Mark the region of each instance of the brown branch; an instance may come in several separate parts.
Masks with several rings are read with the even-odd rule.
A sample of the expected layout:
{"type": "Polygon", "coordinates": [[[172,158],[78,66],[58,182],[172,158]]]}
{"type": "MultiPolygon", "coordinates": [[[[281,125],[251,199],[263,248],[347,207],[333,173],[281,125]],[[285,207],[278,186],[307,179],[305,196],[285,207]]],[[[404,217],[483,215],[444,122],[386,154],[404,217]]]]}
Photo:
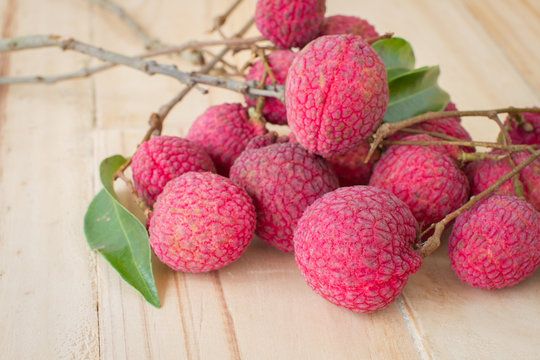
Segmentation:
{"type": "Polygon", "coordinates": [[[370,45],[371,45],[380,40],[381,40],[394,37],[394,33],[393,32],[389,32],[379,36],[365,39],[364,41],[370,45]]]}
{"type": "Polygon", "coordinates": [[[446,217],[437,223],[433,224],[424,231],[420,236],[422,236],[434,229],[434,233],[424,243],[420,245],[419,252],[422,257],[428,256],[439,247],[442,234],[447,225],[452,222],[455,218],[471,208],[473,206],[479,201],[495,192],[507,181],[517,174],[527,166],[540,157],[540,150],[533,151],[530,156],[511,171],[501,177],[491,186],[477,195],[471,197],[469,201],[459,208],[446,216],[446,217]]]}
{"type": "Polygon", "coordinates": [[[218,16],[214,19],[214,23],[213,27],[210,31],[210,33],[220,29],[225,23],[227,19],[231,14],[243,0],[236,0],[229,8],[226,12],[219,16],[218,16]]]}
{"type": "Polygon", "coordinates": [[[519,144],[513,145],[506,145],[498,143],[492,142],[471,141],[458,139],[456,140],[442,140],[438,141],[422,140],[383,140],[382,143],[384,145],[417,145],[424,146],[447,145],[465,146],[472,147],[476,147],[476,146],[489,148],[502,149],[508,149],[513,152],[525,151],[538,149],[540,146],[536,145],[523,145],[519,144]]]}

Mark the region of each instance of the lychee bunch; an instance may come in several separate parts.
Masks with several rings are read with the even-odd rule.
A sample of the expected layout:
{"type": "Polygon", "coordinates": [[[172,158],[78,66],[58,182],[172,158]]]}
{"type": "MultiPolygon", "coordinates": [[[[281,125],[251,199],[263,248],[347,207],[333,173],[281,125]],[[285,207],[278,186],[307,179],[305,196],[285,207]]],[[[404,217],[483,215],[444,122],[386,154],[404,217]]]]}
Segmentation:
{"type": "Polygon", "coordinates": [[[190,128],[186,137],[190,140],[198,144],[207,151],[214,162],[219,174],[227,176],[231,165],[244,149],[248,142],[256,136],[261,135],[267,132],[265,126],[262,122],[249,118],[247,108],[238,103],[223,104],[210,107],[201,115],[197,118],[190,128]]]}
{"type": "MultiPolygon", "coordinates": [[[[508,158],[503,158],[499,160],[486,159],[469,163],[464,169],[469,179],[471,187],[471,194],[475,195],[485,190],[492,185],[501,177],[513,169],[513,165],[508,158]]],[[[540,159],[536,159],[519,173],[518,178],[523,186],[523,194],[526,200],[533,205],[536,209],[540,210],[540,159]]],[[[495,192],[499,194],[516,195],[516,191],[512,180],[508,180],[495,192]]],[[[527,152],[512,153],[512,158],[517,166],[531,155],[527,152]]],[[[503,150],[493,150],[489,154],[501,156],[505,154],[503,150]]]]}
{"type": "Polygon", "coordinates": [[[276,46],[286,49],[293,47],[302,47],[315,38],[319,33],[323,22],[326,9],[326,4],[325,0],[258,0],[256,4],[255,15],[255,23],[258,29],[265,38],[273,42],[276,46]]]}
{"type": "Polygon", "coordinates": [[[370,136],[382,121],[388,102],[388,87],[385,67],[378,54],[357,35],[335,35],[333,36],[321,36],[310,43],[298,53],[289,70],[287,78],[285,94],[288,123],[298,142],[309,151],[326,157],[345,153],[358,146],[370,136]]]}
{"type": "Polygon", "coordinates": [[[323,196],[307,208],[299,222],[294,235],[294,247],[296,260],[303,275],[310,286],[328,301],[356,312],[372,312],[388,306],[401,292],[407,281],[408,277],[418,271],[422,262],[421,257],[412,249],[418,225],[409,208],[394,195],[384,190],[367,186],[354,186],[337,189],[323,196]]]}
{"type": "Polygon", "coordinates": [[[540,214],[526,202],[515,196],[501,195],[493,195],[478,203],[471,209],[457,217],[449,241],[449,253],[452,268],[461,280],[475,287],[487,289],[495,289],[511,286],[523,280],[534,272],[540,265],[540,214]]]}
{"type": "MultiPolygon", "coordinates": [[[[278,50],[271,53],[266,57],[275,79],[275,85],[284,85],[285,83],[288,71],[296,55],[295,53],[289,50],[278,50]]],[[[267,121],[276,124],[285,125],[287,122],[285,104],[280,100],[276,98],[266,98],[265,103],[262,110],[262,114],[267,121]]],[[[258,82],[262,80],[265,69],[263,62],[259,60],[251,67],[246,77],[247,82],[254,80],[258,82]]],[[[248,106],[254,107],[256,104],[256,100],[250,97],[246,96],[246,102],[248,106]]],[[[271,76],[267,76],[265,83],[268,84],[273,84],[274,80],[271,76]]]]}
{"type": "Polygon", "coordinates": [[[374,38],[380,35],[371,24],[366,20],[356,16],[334,15],[325,18],[322,26],[321,35],[330,35],[351,34],[360,36],[364,39],[374,38]]]}
{"type": "Polygon", "coordinates": [[[521,113],[522,117],[517,117],[510,115],[507,117],[504,125],[509,128],[508,132],[513,144],[540,145],[540,113],[521,113]]]}
{"type": "Polygon", "coordinates": [[[257,212],[257,225],[256,234],[269,244],[285,252],[293,252],[293,232],[299,219],[306,208],[322,195],[337,188],[339,184],[336,176],[326,161],[318,156],[308,153],[299,143],[279,143],[259,148],[252,148],[245,151],[237,158],[231,169],[230,178],[245,188],[252,198],[257,212]]]}
{"type": "Polygon", "coordinates": [[[182,138],[171,136],[156,136],[145,142],[140,145],[133,157],[131,166],[133,175],[134,185],[137,191],[145,200],[148,205],[153,205],[157,197],[162,191],[167,182],[189,171],[207,171],[216,172],[215,167],[210,157],[203,148],[193,142],[182,138]]]}
{"type": "MultiPolygon", "coordinates": [[[[407,204],[418,221],[424,228],[435,222],[439,221],[449,213],[457,209],[467,201],[469,194],[469,184],[466,176],[459,168],[457,164],[442,146],[393,145],[388,148],[374,168],[369,184],[390,191],[407,204]]],[[[402,139],[406,141],[413,141],[417,140],[436,141],[433,137],[426,135],[415,135],[402,139]]]]}
{"type": "Polygon", "coordinates": [[[253,236],[256,223],[255,210],[249,195],[240,187],[229,179],[213,173],[189,172],[169,182],[157,200],[149,224],[150,244],[158,258],[164,263],[175,270],[195,273],[216,270],[238,259],[248,246],[253,236]]]}

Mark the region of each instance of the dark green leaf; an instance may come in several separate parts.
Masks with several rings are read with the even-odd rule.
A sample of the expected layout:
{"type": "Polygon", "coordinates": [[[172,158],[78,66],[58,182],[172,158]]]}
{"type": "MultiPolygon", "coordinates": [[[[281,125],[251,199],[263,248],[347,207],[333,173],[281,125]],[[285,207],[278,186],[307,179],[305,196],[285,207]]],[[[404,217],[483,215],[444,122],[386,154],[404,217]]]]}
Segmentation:
{"type": "Polygon", "coordinates": [[[126,159],[118,155],[104,160],[100,167],[101,180],[104,187],[93,200],[87,210],[84,221],[84,228],[87,241],[91,249],[99,251],[127,282],[140,292],[148,302],[157,307],[161,306],[151,267],[151,253],[147,230],[141,222],[119,202],[114,191],[113,182],[114,173],[125,163],[126,159]]]}
{"type": "Polygon", "coordinates": [[[409,42],[401,38],[390,38],[377,41],[372,47],[381,57],[385,65],[387,71],[388,81],[391,81],[396,76],[413,69],[415,64],[415,56],[412,47],[409,42]]]}
{"type": "Polygon", "coordinates": [[[388,122],[395,122],[430,111],[442,111],[448,103],[450,99],[449,95],[437,85],[437,80],[440,72],[438,66],[432,67],[424,67],[401,74],[389,82],[389,103],[383,121],[388,122]]]}

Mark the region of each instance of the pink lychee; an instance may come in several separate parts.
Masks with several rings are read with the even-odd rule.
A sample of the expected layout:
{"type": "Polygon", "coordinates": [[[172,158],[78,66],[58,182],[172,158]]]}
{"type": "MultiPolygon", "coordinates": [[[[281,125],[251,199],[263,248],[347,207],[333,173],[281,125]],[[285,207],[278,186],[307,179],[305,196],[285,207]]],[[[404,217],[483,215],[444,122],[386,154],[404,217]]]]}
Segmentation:
{"type": "Polygon", "coordinates": [[[333,15],[325,18],[322,26],[321,35],[329,35],[352,34],[360,36],[364,39],[374,38],[380,35],[375,29],[367,20],[355,16],[333,15]]]}
{"type": "MultiPolygon", "coordinates": [[[[278,50],[268,54],[267,59],[276,81],[275,85],[284,85],[286,80],[287,74],[290,66],[296,55],[295,53],[289,50],[278,50]]],[[[276,98],[266,98],[262,113],[265,119],[269,122],[283,125],[287,124],[285,104],[280,100],[276,98]]],[[[246,77],[247,82],[253,80],[259,82],[262,80],[265,68],[261,60],[259,60],[251,67],[246,77]]],[[[253,107],[256,105],[257,100],[250,97],[246,96],[246,102],[248,106],[253,107]]],[[[273,80],[269,75],[264,83],[269,84],[274,84],[273,80]]]]}
{"type": "Polygon", "coordinates": [[[313,41],[299,52],[292,64],[287,77],[285,95],[288,122],[299,143],[309,151],[326,157],[345,153],[358,146],[370,136],[382,121],[388,102],[388,87],[385,67],[378,54],[357,35],[335,35],[333,36],[322,36],[313,41]]]}
{"type": "Polygon", "coordinates": [[[519,118],[509,115],[505,122],[505,126],[509,127],[509,134],[513,144],[540,145],[540,113],[532,113],[522,113],[522,118],[519,118]]]}
{"type": "Polygon", "coordinates": [[[449,253],[452,268],[461,280],[475,287],[487,289],[494,289],[512,286],[523,280],[534,272],[540,265],[540,214],[529,204],[515,196],[503,195],[492,195],[457,217],[449,241],[449,253]]]}
{"type": "Polygon", "coordinates": [[[285,252],[293,252],[293,233],[297,223],[304,210],[320,196],[339,187],[338,179],[326,161],[318,156],[309,153],[297,143],[282,143],[244,151],[237,159],[231,168],[230,177],[244,188],[252,198],[257,212],[257,225],[256,234],[269,244],[285,252]]]}
{"type": "Polygon", "coordinates": [[[232,104],[223,104],[210,107],[203,114],[198,117],[192,125],[187,135],[187,139],[194,141],[206,150],[214,162],[219,174],[227,176],[231,165],[244,149],[248,142],[254,137],[266,133],[267,131],[263,123],[250,118],[246,108],[237,102],[232,104]]]}
{"type": "Polygon", "coordinates": [[[302,47],[315,38],[319,33],[323,22],[326,9],[326,4],[325,0],[258,0],[256,4],[255,15],[255,24],[263,36],[274,43],[278,47],[287,49],[293,47],[302,47]]]}
{"type": "MultiPolygon", "coordinates": [[[[390,191],[407,204],[418,221],[424,228],[435,222],[439,221],[449,213],[457,209],[467,201],[469,193],[469,185],[466,175],[461,171],[456,163],[441,145],[437,147],[414,145],[393,145],[386,150],[375,167],[369,184],[390,191]]],[[[417,135],[404,138],[403,141],[426,140],[432,141],[436,139],[427,135],[417,135]]]]}
{"type": "Polygon", "coordinates": [[[153,205],[157,197],[162,191],[167,182],[189,171],[207,171],[216,172],[215,167],[210,157],[203,148],[191,141],[182,138],[171,136],[156,136],[141,144],[133,157],[131,166],[133,175],[134,184],[137,191],[145,200],[149,206],[153,205]]]}
{"type": "Polygon", "coordinates": [[[357,312],[372,312],[388,306],[401,292],[409,277],[421,268],[421,257],[411,248],[414,242],[418,224],[408,207],[394,195],[384,190],[367,186],[353,186],[338,189],[323,196],[307,208],[299,222],[294,235],[294,248],[296,260],[303,275],[312,288],[330,302],[357,312]]]}
{"type": "Polygon", "coordinates": [[[189,172],[167,183],[163,192],[158,198],[149,224],[150,244],[159,259],[174,270],[197,273],[219,269],[238,259],[248,246],[253,236],[256,223],[255,209],[248,194],[231,180],[213,173],[189,172]]]}
{"type": "Polygon", "coordinates": [[[344,154],[327,157],[327,160],[338,177],[341,186],[364,185],[368,183],[375,164],[380,156],[380,151],[376,150],[375,151],[369,161],[366,164],[364,161],[370,149],[370,142],[363,142],[357,147],[344,154]]]}
{"type": "MultiPolygon", "coordinates": [[[[469,179],[471,187],[471,194],[474,195],[478,194],[494,184],[499,178],[512,170],[513,166],[508,158],[504,158],[499,160],[487,159],[471,162],[465,167],[465,171],[469,179]]],[[[533,205],[536,209],[540,210],[540,159],[537,159],[521,171],[518,177],[523,186],[523,194],[526,200],[533,205]]],[[[496,193],[510,195],[517,195],[512,180],[509,180],[502,185],[496,193]]],[[[517,166],[531,155],[527,152],[519,152],[511,156],[517,166]]],[[[489,153],[495,155],[504,155],[504,151],[500,150],[494,150],[489,153]]]]}

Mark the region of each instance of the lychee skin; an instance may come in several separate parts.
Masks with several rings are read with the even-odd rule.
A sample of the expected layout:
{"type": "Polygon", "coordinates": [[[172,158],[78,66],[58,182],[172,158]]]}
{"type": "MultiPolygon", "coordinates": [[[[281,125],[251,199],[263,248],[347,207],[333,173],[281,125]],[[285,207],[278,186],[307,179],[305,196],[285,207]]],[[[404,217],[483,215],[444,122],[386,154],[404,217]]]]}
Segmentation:
{"type": "Polygon", "coordinates": [[[186,138],[195,142],[206,150],[214,162],[218,173],[224,176],[228,175],[230,167],[234,161],[244,149],[247,144],[253,137],[267,133],[264,124],[250,119],[246,108],[238,103],[215,105],[209,108],[195,120],[188,132],[186,138]]]}
{"type": "Polygon", "coordinates": [[[335,15],[334,16],[325,17],[320,36],[321,35],[329,35],[352,34],[360,36],[364,39],[374,38],[380,35],[369,22],[361,18],[353,16],[335,15]]]}
{"type": "MultiPolygon", "coordinates": [[[[296,55],[295,53],[289,50],[278,50],[268,54],[267,59],[276,81],[275,85],[284,85],[285,83],[288,71],[296,55]]],[[[280,100],[276,98],[266,98],[262,113],[262,114],[267,121],[271,123],[283,125],[287,124],[285,104],[280,100]]],[[[258,82],[262,80],[265,68],[261,60],[259,60],[251,67],[246,77],[247,82],[254,80],[258,82]]],[[[248,106],[252,107],[256,106],[257,100],[247,96],[245,98],[248,106]]],[[[264,83],[269,84],[273,84],[273,80],[269,75],[264,83]]]]}
{"type": "Polygon", "coordinates": [[[166,184],[172,179],[190,171],[205,171],[216,172],[215,167],[209,155],[200,146],[193,142],[182,138],[171,136],[156,136],[141,144],[133,157],[131,166],[132,170],[135,189],[144,198],[148,205],[152,206],[166,184]]]}
{"type": "MultiPolygon", "coordinates": [[[[478,194],[494,184],[497,180],[508,172],[512,171],[513,167],[509,159],[505,158],[500,160],[486,159],[479,161],[470,162],[464,169],[469,179],[471,187],[471,194],[474,195],[478,194]]],[[[519,179],[523,185],[523,195],[527,201],[540,211],[540,159],[537,159],[521,171],[519,175],[519,179]]],[[[496,192],[497,194],[516,195],[515,189],[512,180],[507,180],[496,192]]],[[[518,165],[531,155],[527,152],[519,152],[512,155],[514,162],[518,165]]],[[[495,155],[503,155],[505,151],[499,150],[494,150],[489,153],[495,155]]]]}
{"type": "Polygon", "coordinates": [[[366,164],[364,161],[370,149],[370,143],[364,142],[357,147],[341,155],[337,155],[326,158],[339,179],[340,186],[366,185],[369,181],[371,175],[375,164],[380,156],[380,151],[376,150],[375,151],[368,162],[366,164]]]}
{"type": "Polygon", "coordinates": [[[294,243],[295,257],[302,274],[313,289],[330,302],[357,312],[372,312],[386,307],[400,294],[410,275],[415,273],[421,267],[422,259],[411,247],[414,242],[418,224],[408,207],[394,195],[384,190],[367,186],[352,186],[338,189],[323,196],[308,207],[299,222],[294,235],[294,243]]]}
{"type": "Polygon", "coordinates": [[[540,265],[540,246],[538,242],[540,238],[540,214],[529,204],[515,196],[501,195],[493,195],[478,203],[476,206],[457,217],[449,241],[449,253],[452,268],[461,280],[474,287],[486,289],[495,289],[515,285],[533,273],[540,265]]]}
{"type": "Polygon", "coordinates": [[[292,47],[302,47],[315,38],[319,33],[323,22],[326,9],[326,4],[325,0],[258,0],[256,4],[255,15],[255,25],[264,37],[280,48],[288,49],[292,47]]]}
{"type": "Polygon", "coordinates": [[[513,144],[540,145],[540,113],[522,113],[523,118],[524,122],[519,124],[518,124],[510,119],[510,114],[507,118],[504,125],[509,127],[509,134],[513,144]]]}
{"type": "Polygon", "coordinates": [[[322,195],[339,187],[338,178],[324,159],[309,153],[297,143],[281,143],[244,151],[233,164],[230,174],[230,178],[246,189],[253,200],[257,213],[257,226],[256,233],[264,241],[280,250],[287,252],[293,252],[293,233],[299,219],[306,208],[322,195]]]}
{"type": "Polygon", "coordinates": [[[246,147],[244,151],[252,149],[256,149],[267,146],[277,143],[285,143],[289,142],[289,136],[285,135],[279,135],[275,132],[271,131],[263,135],[257,136],[250,140],[246,147]]]}
{"type": "Polygon", "coordinates": [[[231,180],[216,174],[189,172],[169,182],[155,204],[154,211],[149,223],[150,245],[159,259],[174,270],[196,273],[220,269],[238,259],[250,243],[254,233],[256,222],[255,208],[248,194],[231,180]]]}
{"type": "MultiPolygon", "coordinates": [[[[369,184],[387,190],[391,192],[408,205],[417,220],[424,228],[435,222],[439,221],[449,213],[457,209],[467,201],[469,193],[469,184],[466,175],[461,171],[456,163],[443,147],[404,145],[393,145],[386,150],[375,167],[369,184]]],[[[417,135],[404,138],[403,141],[426,140],[434,141],[435,139],[427,135],[417,135]]]]}
{"type": "Polygon", "coordinates": [[[310,43],[298,53],[288,73],[285,93],[288,122],[297,139],[308,151],[327,157],[345,153],[358,146],[371,135],[382,121],[388,102],[388,87],[385,67],[378,54],[357,35],[335,35],[333,36],[321,36],[310,43]]]}

